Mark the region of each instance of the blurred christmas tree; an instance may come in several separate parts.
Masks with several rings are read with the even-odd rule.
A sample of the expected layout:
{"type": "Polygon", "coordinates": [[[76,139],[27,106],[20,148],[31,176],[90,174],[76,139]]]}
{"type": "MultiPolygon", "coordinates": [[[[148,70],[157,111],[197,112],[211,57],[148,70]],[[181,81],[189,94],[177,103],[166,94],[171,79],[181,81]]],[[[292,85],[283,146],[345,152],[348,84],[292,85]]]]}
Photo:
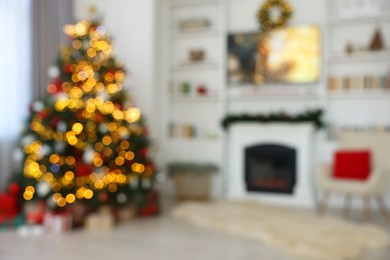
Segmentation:
{"type": "Polygon", "coordinates": [[[48,87],[48,97],[33,102],[30,109],[31,113],[28,119],[28,125],[22,133],[16,153],[20,163],[16,176],[21,189],[21,195],[25,201],[36,200],[45,201],[50,208],[62,208],[75,203],[83,203],[97,207],[107,204],[116,205],[124,205],[130,202],[141,203],[148,198],[153,187],[155,168],[148,155],[150,142],[147,136],[147,129],[142,121],[140,109],[136,108],[123,90],[122,82],[125,76],[123,65],[112,55],[111,41],[98,18],[81,21],[74,25],[66,25],[63,30],[70,38],[69,44],[62,47],[56,66],[49,69],[49,73],[54,79],[48,87]]]}

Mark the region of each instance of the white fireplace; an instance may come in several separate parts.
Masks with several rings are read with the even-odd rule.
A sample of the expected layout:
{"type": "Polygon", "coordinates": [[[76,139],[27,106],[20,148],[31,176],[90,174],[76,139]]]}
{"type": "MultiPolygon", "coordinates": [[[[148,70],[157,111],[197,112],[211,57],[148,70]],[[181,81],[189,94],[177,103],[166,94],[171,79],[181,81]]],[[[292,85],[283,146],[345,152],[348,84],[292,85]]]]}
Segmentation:
{"type": "Polygon", "coordinates": [[[306,123],[295,124],[277,123],[268,124],[254,123],[236,123],[229,128],[228,137],[228,155],[227,198],[239,200],[244,199],[257,200],[281,205],[301,207],[314,208],[315,204],[314,185],[313,154],[314,128],[312,124],[306,123]],[[295,161],[295,165],[296,180],[294,189],[291,194],[272,193],[268,192],[251,191],[247,191],[245,183],[244,170],[245,158],[245,149],[252,146],[266,144],[280,145],[293,148],[296,152],[295,161]]]}

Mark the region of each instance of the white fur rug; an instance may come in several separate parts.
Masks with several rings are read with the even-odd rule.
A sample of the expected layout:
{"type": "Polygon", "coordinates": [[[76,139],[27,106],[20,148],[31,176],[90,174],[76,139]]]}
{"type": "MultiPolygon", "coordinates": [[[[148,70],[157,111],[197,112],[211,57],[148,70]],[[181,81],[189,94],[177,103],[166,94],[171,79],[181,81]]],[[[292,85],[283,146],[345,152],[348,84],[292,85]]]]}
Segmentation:
{"type": "Polygon", "coordinates": [[[366,250],[383,248],[390,245],[390,234],[379,227],[373,225],[350,222],[332,216],[319,216],[314,213],[272,206],[255,202],[232,202],[222,201],[214,203],[201,203],[191,202],[179,205],[173,212],[173,217],[184,219],[201,226],[224,231],[246,237],[256,239],[266,244],[285,250],[302,259],[349,259],[358,257],[366,250]]]}

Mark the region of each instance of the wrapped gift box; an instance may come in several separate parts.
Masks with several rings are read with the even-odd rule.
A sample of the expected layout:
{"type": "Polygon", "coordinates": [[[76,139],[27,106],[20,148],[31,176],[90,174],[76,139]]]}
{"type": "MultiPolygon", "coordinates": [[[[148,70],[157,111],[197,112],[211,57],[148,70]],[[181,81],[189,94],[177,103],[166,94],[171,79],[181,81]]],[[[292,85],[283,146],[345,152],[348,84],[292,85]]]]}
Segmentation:
{"type": "Polygon", "coordinates": [[[12,220],[13,218],[17,216],[18,212],[17,200],[15,196],[6,194],[0,194],[0,224],[1,224],[6,221],[12,220]]]}
{"type": "Polygon", "coordinates": [[[70,230],[72,227],[72,218],[70,214],[65,212],[63,213],[55,213],[47,212],[45,215],[44,220],[44,224],[45,230],[51,233],[61,234],[66,232],[70,230]]]}

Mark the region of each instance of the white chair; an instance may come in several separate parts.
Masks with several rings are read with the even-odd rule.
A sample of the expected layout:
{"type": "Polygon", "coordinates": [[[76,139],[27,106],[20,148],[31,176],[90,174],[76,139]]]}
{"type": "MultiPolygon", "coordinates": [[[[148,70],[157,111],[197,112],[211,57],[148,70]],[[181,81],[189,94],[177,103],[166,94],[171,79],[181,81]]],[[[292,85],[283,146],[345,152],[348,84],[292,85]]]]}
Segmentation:
{"type": "Polygon", "coordinates": [[[388,215],[383,196],[389,189],[390,163],[390,133],[382,132],[348,132],[341,135],[339,141],[340,149],[367,149],[371,151],[372,165],[372,169],[369,177],[365,180],[344,179],[334,178],[332,175],[332,164],[321,164],[318,168],[317,183],[319,188],[323,191],[323,195],[319,204],[319,213],[324,213],[327,206],[329,197],[331,193],[336,193],[345,195],[344,214],[349,215],[350,211],[351,197],[356,196],[363,198],[364,202],[364,207],[365,219],[369,220],[371,216],[370,207],[370,202],[371,198],[375,198],[383,215],[387,221],[388,215]]]}

